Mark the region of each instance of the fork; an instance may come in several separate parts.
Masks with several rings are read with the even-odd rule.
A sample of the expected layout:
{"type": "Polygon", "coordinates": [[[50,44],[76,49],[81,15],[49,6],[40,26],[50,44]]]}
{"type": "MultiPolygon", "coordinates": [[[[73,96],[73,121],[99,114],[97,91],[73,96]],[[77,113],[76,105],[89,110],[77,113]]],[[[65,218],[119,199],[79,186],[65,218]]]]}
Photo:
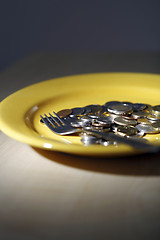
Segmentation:
{"type": "Polygon", "coordinates": [[[81,132],[81,130],[73,127],[71,125],[68,121],[65,121],[61,118],[54,112],[53,112],[56,117],[56,118],[50,113],[49,112],[50,117],[49,117],[45,114],[44,113],[45,119],[41,114],[40,116],[45,125],[52,131],[57,134],[62,135],[67,135],[78,132],[81,132]]]}
{"type": "MultiPolygon", "coordinates": [[[[155,145],[150,144],[145,142],[140,139],[140,140],[124,137],[122,137],[110,132],[101,132],[93,130],[87,130],[86,132],[90,133],[95,136],[98,137],[102,138],[105,140],[110,140],[115,141],[129,145],[137,149],[141,150],[145,152],[151,153],[155,153],[160,152],[160,147],[155,145]]],[[[54,112],[53,112],[56,117],[56,118],[50,113],[49,112],[50,117],[49,117],[45,114],[44,113],[45,119],[41,114],[40,116],[45,125],[52,131],[57,134],[60,135],[68,135],[73,133],[82,132],[82,130],[71,126],[70,122],[68,122],[61,118],[54,112]]]]}

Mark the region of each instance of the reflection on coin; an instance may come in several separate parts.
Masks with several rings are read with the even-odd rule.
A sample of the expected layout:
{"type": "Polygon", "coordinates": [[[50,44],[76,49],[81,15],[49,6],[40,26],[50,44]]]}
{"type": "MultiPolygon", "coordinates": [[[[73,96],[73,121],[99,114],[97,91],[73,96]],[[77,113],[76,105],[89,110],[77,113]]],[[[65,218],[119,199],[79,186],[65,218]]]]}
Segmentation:
{"type": "Polygon", "coordinates": [[[112,120],[110,121],[114,122],[114,119],[117,118],[118,115],[110,113],[109,112],[108,117],[112,120]]]}
{"type": "Polygon", "coordinates": [[[108,107],[113,105],[121,103],[120,101],[109,101],[105,103],[104,106],[108,107]]]}
{"type": "Polygon", "coordinates": [[[118,126],[117,131],[118,134],[122,136],[124,136],[128,135],[129,136],[136,135],[138,131],[137,130],[135,127],[131,126],[118,126]]]}
{"type": "Polygon", "coordinates": [[[80,119],[81,122],[91,122],[91,118],[90,118],[87,116],[81,116],[80,119]]]}
{"type": "Polygon", "coordinates": [[[143,109],[149,113],[153,112],[152,111],[152,106],[150,104],[146,104],[145,103],[146,107],[147,108],[143,109]]]}
{"type": "Polygon", "coordinates": [[[140,112],[136,111],[138,112],[133,112],[132,114],[133,118],[137,119],[147,117],[149,113],[146,111],[138,111],[140,112]]]}
{"type": "Polygon", "coordinates": [[[70,115],[72,112],[72,110],[70,109],[64,109],[58,112],[57,113],[58,116],[62,118],[63,118],[70,115]]]}
{"type": "Polygon", "coordinates": [[[160,116],[155,115],[153,114],[149,114],[147,117],[147,119],[154,121],[156,121],[160,120],[160,116]]]}
{"type": "Polygon", "coordinates": [[[70,116],[77,116],[83,114],[84,110],[84,108],[76,107],[78,108],[72,108],[72,114],[71,112],[70,116]]]}
{"type": "Polygon", "coordinates": [[[89,135],[81,135],[81,140],[85,146],[91,145],[92,144],[96,144],[98,140],[99,139],[95,136],[89,135]]]}
{"type": "Polygon", "coordinates": [[[102,106],[97,104],[91,104],[93,105],[88,105],[88,106],[91,110],[92,114],[98,113],[102,110],[102,106]]]}
{"type": "Polygon", "coordinates": [[[114,124],[113,124],[111,128],[113,132],[117,132],[117,130],[119,126],[120,125],[114,124]]]}
{"type": "Polygon", "coordinates": [[[82,122],[79,120],[78,120],[74,122],[71,122],[71,126],[77,128],[83,127],[82,126],[82,122]]]}
{"type": "Polygon", "coordinates": [[[128,114],[126,115],[122,115],[123,118],[129,120],[137,120],[131,115],[133,114],[128,114]]]}
{"type": "Polygon", "coordinates": [[[153,126],[149,124],[143,125],[144,124],[139,124],[135,127],[137,128],[139,132],[148,133],[157,133],[158,131],[154,128],[153,127],[153,126]]]}
{"type": "Polygon", "coordinates": [[[133,103],[129,102],[121,102],[125,105],[128,105],[132,107],[133,103]]]}
{"type": "Polygon", "coordinates": [[[129,119],[131,120],[123,118],[122,117],[118,117],[114,119],[114,122],[119,125],[124,125],[125,126],[129,125],[133,125],[133,126],[137,124],[137,121],[135,120],[129,119]]]}
{"type": "Polygon", "coordinates": [[[160,116],[160,105],[155,105],[157,106],[153,106],[152,109],[152,113],[158,116],[159,118],[160,116]]]}
{"type": "Polygon", "coordinates": [[[132,107],[128,105],[125,105],[121,103],[122,104],[117,104],[109,106],[108,108],[108,112],[111,113],[119,115],[127,114],[132,112],[132,107]]]}
{"type": "Polygon", "coordinates": [[[137,123],[140,124],[146,125],[147,124],[151,124],[151,122],[146,118],[139,118],[138,120],[137,118],[137,123]]]}
{"type": "Polygon", "coordinates": [[[103,126],[96,126],[92,125],[92,130],[97,130],[102,131],[104,129],[103,126]]]}
{"type": "Polygon", "coordinates": [[[146,104],[139,103],[135,103],[131,106],[133,107],[133,111],[139,112],[140,111],[144,110],[146,108],[146,104]]]}
{"type": "Polygon", "coordinates": [[[100,117],[102,118],[92,119],[92,125],[95,126],[110,127],[112,123],[111,119],[107,117],[100,117]]]}
{"type": "Polygon", "coordinates": [[[160,121],[158,121],[154,123],[153,122],[152,127],[158,132],[160,132],[160,121]]]}
{"type": "Polygon", "coordinates": [[[97,113],[92,113],[92,112],[87,115],[89,118],[95,119],[99,118],[99,114],[97,113]]]}

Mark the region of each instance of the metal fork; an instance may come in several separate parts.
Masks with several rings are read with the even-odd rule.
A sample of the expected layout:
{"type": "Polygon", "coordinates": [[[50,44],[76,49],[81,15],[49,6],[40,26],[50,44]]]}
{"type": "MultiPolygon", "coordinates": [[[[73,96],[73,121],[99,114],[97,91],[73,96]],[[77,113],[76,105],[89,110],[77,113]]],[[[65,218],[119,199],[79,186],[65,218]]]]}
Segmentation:
{"type": "MultiPolygon", "coordinates": [[[[91,134],[104,139],[106,140],[110,140],[115,141],[129,145],[139,150],[146,152],[155,153],[160,152],[160,146],[156,146],[145,142],[140,139],[139,140],[125,137],[122,137],[110,132],[100,132],[92,130],[87,130],[87,132],[91,133],[91,134]]],[[[49,112],[50,117],[49,117],[45,114],[44,113],[45,119],[41,114],[40,116],[45,125],[52,131],[57,134],[62,135],[67,135],[78,132],[80,132],[83,130],[75,128],[71,126],[70,122],[68,122],[59,117],[55,112],[53,112],[56,117],[56,118],[50,113],[49,112]]]]}
{"type": "Polygon", "coordinates": [[[52,131],[57,134],[62,135],[67,135],[78,132],[81,132],[81,130],[73,127],[71,125],[68,121],[65,121],[61,118],[54,112],[53,112],[56,117],[56,119],[50,112],[49,115],[51,117],[49,117],[45,114],[44,113],[45,119],[41,114],[40,116],[45,125],[52,131]]]}

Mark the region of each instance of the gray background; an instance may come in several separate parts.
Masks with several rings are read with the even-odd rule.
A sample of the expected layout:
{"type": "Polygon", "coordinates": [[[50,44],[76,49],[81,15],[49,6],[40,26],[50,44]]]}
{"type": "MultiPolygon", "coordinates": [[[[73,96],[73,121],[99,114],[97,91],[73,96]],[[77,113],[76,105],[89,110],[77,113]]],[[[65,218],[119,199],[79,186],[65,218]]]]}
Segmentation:
{"type": "Polygon", "coordinates": [[[29,0],[25,1],[17,0],[1,1],[0,12],[0,70],[4,69],[27,54],[43,51],[48,51],[53,53],[58,52],[125,52],[160,52],[160,13],[159,15],[160,4],[160,0],[114,0],[110,1],[106,0],[83,0],[79,1],[73,0],[29,0]]]}

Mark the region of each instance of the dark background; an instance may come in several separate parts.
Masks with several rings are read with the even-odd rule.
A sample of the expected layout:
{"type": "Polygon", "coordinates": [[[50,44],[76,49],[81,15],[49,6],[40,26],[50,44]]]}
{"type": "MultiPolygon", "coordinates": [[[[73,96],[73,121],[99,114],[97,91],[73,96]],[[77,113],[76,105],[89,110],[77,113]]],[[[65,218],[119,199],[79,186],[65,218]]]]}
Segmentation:
{"type": "Polygon", "coordinates": [[[110,1],[106,0],[83,0],[79,1],[73,0],[29,0],[25,1],[21,0],[4,0],[0,5],[0,66],[0,71],[9,66],[14,62],[22,58],[28,54],[38,52],[62,53],[67,52],[96,52],[100,53],[124,52],[150,52],[155,53],[160,52],[160,0],[114,0],[110,1]]]}

